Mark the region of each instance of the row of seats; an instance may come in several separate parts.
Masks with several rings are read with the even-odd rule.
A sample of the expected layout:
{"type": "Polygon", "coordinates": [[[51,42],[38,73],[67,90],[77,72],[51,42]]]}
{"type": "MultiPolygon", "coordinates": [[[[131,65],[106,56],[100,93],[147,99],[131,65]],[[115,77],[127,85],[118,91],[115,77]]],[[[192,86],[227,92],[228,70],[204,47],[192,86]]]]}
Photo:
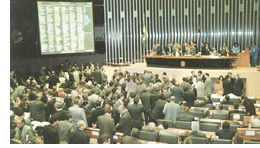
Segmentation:
{"type": "MultiPolygon", "coordinates": [[[[184,129],[191,130],[191,122],[180,121],[176,121],[174,125],[172,122],[173,121],[167,120],[157,120],[157,125],[163,124],[161,123],[164,121],[168,122],[169,126],[169,128],[173,128],[184,129]]],[[[215,132],[219,129],[220,125],[221,124],[211,123],[200,123],[200,131],[208,131],[215,132]]],[[[230,129],[234,130],[236,132],[239,127],[239,125],[230,125],[230,129]]]]}
{"type": "MultiPolygon", "coordinates": [[[[241,103],[241,102],[240,98],[230,98],[230,101],[234,103],[241,103]]],[[[220,102],[220,98],[211,98],[212,102],[220,102]]],[[[254,105],[256,102],[256,98],[248,98],[253,101],[254,105]]],[[[203,101],[204,99],[204,97],[197,97],[197,100],[199,100],[203,101]]]]}
{"type": "MultiPolygon", "coordinates": [[[[192,140],[192,144],[232,144],[232,140],[222,139],[218,139],[214,138],[210,139],[206,138],[192,137],[189,138],[192,140]]],[[[179,144],[180,142],[177,135],[173,135],[159,134],[159,137],[158,142],[172,144],[179,144]]],[[[157,141],[157,135],[154,133],[149,132],[145,131],[139,131],[139,139],[143,140],[152,141],[157,141]]],[[[260,144],[260,142],[258,141],[250,141],[246,140],[245,143],[246,144],[260,144]]]]}

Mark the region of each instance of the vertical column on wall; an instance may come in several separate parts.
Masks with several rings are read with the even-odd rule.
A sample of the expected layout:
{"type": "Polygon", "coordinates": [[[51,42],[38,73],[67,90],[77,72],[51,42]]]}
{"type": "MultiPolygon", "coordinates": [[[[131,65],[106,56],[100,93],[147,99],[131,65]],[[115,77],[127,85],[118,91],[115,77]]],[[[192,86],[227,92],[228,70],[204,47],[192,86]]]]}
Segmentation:
{"type": "Polygon", "coordinates": [[[163,3],[164,1],[164,6],[162,12],[162,13],[164,20],[164,37],[165,35],[164,40],[164,44],[162,45],[164,49],[165,45],[167,45],[168,37],[168,32],[167,34],[168,30],[168,23],[169,21],[167,15],[168,14],[167,11],[168,9],[167,8],[168,0],[164,0],[163,3]]]}
{"type": "Polygon", "coordinates": [[[126,21],[127,19],[126,23],[128,24],[126,24],[127,34],[127,62],[130,62],[130,38],[131,40],[130,33],[129,29],[130,31],[129,22],[130,24],[129,17],[130,19],[129,14],[129,7],[130,3],[129,0],[126,0],[126,5],[127,17],[126,21]]]}
{"type": "Polygon", "coordinates": [[[259,47],[260,45],[260,36],[259,38],[260,34],[260,26],[259,28],[260,24],[260,13],[259,15],[260,11],[259,8],[260,10],[260,1],[258,0],[256,0],[255,9],[256,12],[255,13],[257,14],[256,19],[256,23],[257,21],[256,26],[256,31],[255,33],[256,37],[256,41],[255,39],[256,45],[257,43],[259,47]]]}
{"type": "Polygon", "coordinates": [[[133,29],[133,35],[132,33],[133,37],[132,36],[133,44],[133,49],[131,50],[135,51],[133,53],[132,64],[134,62],[135,64],[136,58],[136,36],[135,32],[136,30],[135,26],[136,22],[135,18],[133,17],[133,13],[135,10],[135,0],[133,0],[132,3],[133,7],[132,5],[132,10],[130,12],[132,16],[131,18],[133,23],[132,27],[133,29]]]}
{"type": "Polygon", "coordinates": [[[179,32],[178,27],[180,22],[177,20],[177,17],[176,12],[177,12],[175,8],[176,4],[177,6],[176,2],[177,4],[176,0],[175,1],[171,1],[171,9],[170,7],[171,11],[171,24],[170,22],[172,36],[171,41],[176,42],[174,41],[178,41],[179,37],[179,32]]]}
{"type": "Polygon", "coordinates": [[[123,42],[124,50],[123,54],[124,52],[123,56],[124,62],[127,62],[128,58],[127,60],[127,52],[126,51],[127,47],[126,44],[127,46],[126,38],[127,34],[126,23],[127,25],[126,20],[128,20],[127,16],[128,12],[126,10],[126,2],[127,1],[123,0],[122,5],[123,5],[124,17],[124,21],[123,22],[124,26],[123,24],[124,31],[122,32],[125,32],[121,35],[123,35],[123,40],[122,38],[123,42]]]}
{"type": "Polygon", "coordinates": [[[244,45],[245,48],[246,46],[246,45],[244,41],[244,36],[245,32],[244,27],[245,21],[244,17],[245,19],[245,11],[246,13],[245,8],[245,2],[244,4],[245,0],[241,0],[241,4],[243,5],[242,9],[243,7],[243,11],[241,13],[240,11],[241,18],[241,22],[240,20],[241,24],[241,31],[242,33],[240,42],[242,42],[240,43],[244,45]]]}
{"type": "Polygon", "coordinates": [[[118,61],[123,63],[124,58],[123,55],[124,57],[123,48],[123,37],[125,33],[125,29],[123,27],[124,22],[125,18],[125,12],[123,8],[122,9],[122,5],[124,1],[120,0],[119,3],[120,7],[119,5],[120,9],[121,16],[120,19],[120,54],[119,58],[121,59],[118,61]]]}
{"type": "Polygon", "coordinates": [[[141,6],[141,0],[138,0],[138,11],[137,12],[139,13],[135,14],[138,16],[139,20],[139,32],[140,30],[139,35],[139,42],[140,40],[139,44],[139,48],[140,58],[140,62],[139,60],[140,63],[144,61],[143,60],[142,55],[143,55],[142,50],[142,34],[143,30],[142,23],[142,15],[143,17],[141,6]]]}
{"type": "Polygon", "coordinates": [[[112,56],[112,52],[111,49],[112,51],[111,45],[112,47],[111,40],[112,42],[111,32],[112,20],[111,16],[112,18],[111,7],[111,1],[113,0],[107,0],[106,5],[108,6],[106,7],[108,12],[108,16],[106,17],[108,17],[107,22],[108,20],[107,24],[108,32],[107,34],[108,38],[108,42],[107,40],[108,44],[108,55],[109,59],[108,62],[111,63],[112,63],[112,59],[111,54],[112,56]]]}
{"type": "Polygon", "coordinates": [[[147,40],[146,44],[147,42],[147,47],[149,51],[150,54],[151,52],[151,51],[153,43],[151,43],[152,38],[151,31],[151,23],[152,25],[151,20],[151,15],[152,11],[150,10],[152,10],[150,0],[148,0],[147,3],[148,7],[147,8],[148,12],[149,12],[146,17],[148,23],[147,24],[147,32],[148,38],[147,36],[147,40]]]}
{"type": "Polygon", "coordinates": [[[107,34],[108,36],[107,29],[107,7],[106,9],[107,3],[106,5],[107,1],[108,0],[104,0],[104,17],[105,31],[105,46],[106,50],[105,48],[106,52],[106,57],[105,62],[108,63],[108,45],[107,47],[108,42],[108,38],[107,34]]]}
{"type": "Polygon", "coordinates": [[[248,0],[245,0],[244,3],[245,7],[245,11],[244,16],[245,14],[245,21],[246,19],[245,24],[244,35],[245,39],[244,44],[247,45],[248,45],[248,22],[249,22],[248,18],[249,6],[248,8],[249,5],[248,0]]]}
{"type": "Polygon", "coordinates": [[[165,8],[165,16],[168,12],[167,18],[167,22],[166,20],[167,24],[167,29],[166,33],[167,37],[167,42],[170,42],[172,40],[170,34],[170,24],[171,20],[170,17],[171,19],[170,15],[171,16],[170,1],[171,0],[167,0],[167,3],[165,3],[167,10],[165,8]]]}
{"type": "Polygon", "coordinates": [[[254,10],[254,2],[251,1],[249,4],[250,7],[249,12],[249,33],[248,31],[249,37],[249,44],[247,45],[250,45],[252,41],[253,34],[252,21],[254,18],[252,17],[254,10]]]}

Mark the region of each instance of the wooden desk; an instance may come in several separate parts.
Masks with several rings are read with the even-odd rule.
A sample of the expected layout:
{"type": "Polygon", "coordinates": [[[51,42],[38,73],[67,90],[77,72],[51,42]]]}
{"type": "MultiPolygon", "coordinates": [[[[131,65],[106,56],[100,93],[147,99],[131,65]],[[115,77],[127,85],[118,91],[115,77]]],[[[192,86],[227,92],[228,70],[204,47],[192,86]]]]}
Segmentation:
{"type": "Polygon", "coordinates": [[[244,116],[243,118],[243,122],[244,126],[248,127],[250,122],[251,116],[244,116]]]}
{"type": "Polygon", "coordinates": [[[168,67],[187,68],[215,68],[219,69],[220,68],[224,68],[228,69],[232,68],[231,63],[237,59],[237,57],[222,57],[202,56],[198,57],[192,56],[183,56],[179,57],[171,56],[160,56],[156,55],[158,56],[141,56],[144,57],[146,60],[147,66],[150,67],[168,67]]]}
{"type": "Polygon", "coordinates": [[[260,129],[255,129],[251,128],[253,129],[243,128],[237,128],[237,133],[240,137],[241,136],[246,140],[260,140],[260,129]]]}
{"type": "MultiPolygon", "coordinates": [[[[88,127],[85,131],[86,133],[90,138],[99,139],[99,129],[89,128],[88,127]]],[[[113,142],[122,143],[123,143],[124,134],[122,133],[116,132],[113,138],[113,142]]]]}
{"type": "Polygon", "coordinates": [[[238,55],[237,60],[238,61],[234,64],[238,67],[250,67],[250,53],[242,52],[241,51],[238,55]]]}

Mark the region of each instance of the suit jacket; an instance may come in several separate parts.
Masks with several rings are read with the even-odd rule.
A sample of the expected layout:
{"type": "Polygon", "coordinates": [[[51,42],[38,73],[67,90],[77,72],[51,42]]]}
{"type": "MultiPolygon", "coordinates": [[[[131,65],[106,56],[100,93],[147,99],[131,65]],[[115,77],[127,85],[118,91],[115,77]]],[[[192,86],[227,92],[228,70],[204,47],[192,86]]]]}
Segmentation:
{"type": "Polygon", "coordinates": [[[99,70],[95,71],[94,70],[91,74],[91,75],[94,79],[94,81],[95,81],[99,84],[101,84],[101,80],[102,82],[101,77],[101,71],[99,70]]]}
{"type": "Polygon", "coordinates": [[[71,134],[70,141],[69,139],[69,144],[89,144],[90,139],[86,133],[84,133],[86,132],[79,129],[76,130],[74,130],[71,134]]]}
{"type": "Polygon", "coordinates": [[[90,107],[89,105],[90,110],[95,106],[95,102],[98,100],[98,95],[94,94],[93,94],[89,96],[88,95],[88,99],[90,102],[90,107]]]}
{"type": "Polygon", "coordinates": [[[231,82],[227,80],[225,80],[221,83],[223,84],[224,94],[222,95],[226,95],[232,93],[232,91],[231,82]]]}
{"type": "Polygon", "coordinates": [[[195,87],[197,91],[197,97],[204,97],[204,92],[205,84],[201,81],[199,81],[196,85],[195,87]]]}
{"type": "Polygon", "coordinates": [[[142,144],[137,138],[130,136],[125,136],[123,139],[123,144],[142,144]]]}
{"type": "Polygon", "coordinates": [[[142,115],[143,111],[144,113],[144,109],[143,105],[133,104],[132,105],[128,105],[128,110],[131,116],[131,117],[135,124],[132,126],[137,128],[140,129],[141,129],[143,125],[143,120],[144,122],[142,115]]]}
{"type": "Polygon", "coordinates": [[[216,135],[219,136],[219,139],[228,139],[232,140],[233,136],[235,136],[235,134],[236,134],[234,130],[228,129],[219,129],[216,131],[216,135]]]}
{"type": "Polygon", "coordinates": [[[249,112],[250,116],[252,115],[256,115],[255,108],[253,101],[249,99],[245,99],[244,103],[242,104],[245,106],[246,110],[246,114],[248,114],[249,112]]]}
{"type": "Polygon", "coordinates": [[[96,124],[97,120],[98,117],[105,114],[104,108],[99,107],[94,110],[92,110],[91,115],[91,120],[92,124],[96,124]]]}
{"type": "Polygon", "coordinates": [[[212,81],[210,77],[209,77],[205,80],[205,84],[204,95],[211,94],[212,81]]]}
{"type": "Polygon", "coordinates": [[[206,135],[204,133],[195,131],[193,131],[184,135],[188,136],[186,137],[193,137],[206,138],[206,135]]]}
{"type": "Polygon", "coordinates": [[[54,85],[55,87],[59,81],[60,83],[58,76],[52,75],[51,74],[48,80],[49,84],[49,88],[52,89],[54,85]]]}
{"type": "Polygon", "coordinates": [[[221,102],[221,104],[233,105],[233,102],[229,101],[225,101],[221,102]]]}
{"type": "Polygon", "coordinates": [[[31,114],[31,118],[32,116],[33,120],[40,121],[40,122],[45,121],[46,114],[45,110],[46,112],[45,108],[46,110],[47,105],[40,101],[34,100],[30,102],[30,106],[29,106],[31,114]]]}
{"type": "Polygon", "coordinates": [[[242,91],[244,88],[244,84],[242,79],[240,78],[239,78],[236,80],[235,81],[233,85],[233,94],[235,94],[237,96],[241,96],[242,95],[242,91]]]}
{"type": "Polygon", "coordinates": [[[115,135],[116,129],[115,124],[113,119],[107,115],[105,114],[106,115],[99,116],[97,120],[97,123],[100,130],[99,133],[100,136],[104,134],[108,134],[111,137],[113,137],[114,133],[115,135]]]}
{"type": "Polygon", "coordinates": [[[108,99],[110,98],[105,97],[104,102],[104,107],[107,103],[108,104],[111,106],[113,106],[112,98],[108,99]]]}
{"type": "Polygon", "coordinates": [[[209,51],[205,49],[207,48],[204,46],[203,46],[201,51],[201,55],[209,55],[209,51]]]}
{"type": "Polygon", "coordinates": [[[172,96],[172,92],[170,91],[166,91],[162,92],[163,97],[165,100],[171,97],[172,96]]]}
{"type": "Polygon", "coordinates": [[[42,102],[46,104],[48,100],[48,97],[44,94],[43,93],[41,100],[42,102]]]}
{"type": "Polygon", "coordinates": [[[151,105],[155,102],[160,99],[163,99],[163,96],[162,95],[158,93],[153,93],[155,94],[151,94],[150,99],[150,103],[151,105]]]}
{"type": "Polygon", "coordinates": [[[22,128],[22,133],[18,127],[15,128],[16,135],[16,139],[19,140],[21,140],[23,144],[28,144],[29,142],[34,136],[35,135],[33,130],[30,126],[24,125],[23,130],[22,128]],[[29,135],[29,141],[26,140],[26,135],[29,135]]]}
{"type": "Polygon", "coordinates": [[[183,98],[184,101],[186,101],[186,106],[190,106],[188,107],[194,106],[194,102],[196,99],[193,91],[188,90],[188,91],[185,92],[183,98]]]}
{"type": "Polygon", "coordinates": [[[182,87],[176,86],[175,87],[171,87],[170,90],[172,92],[172,96],[176,97],[175,98],[175,103],[179,103],[179,101],[181,101],[184,94],[184,91],[182,87]]]}
{"type": "Polygon", "coordinates": [[[144,106],[144,111],[146,112],[150,112],[151,110],[150,98],[151,94],[147,93],[143,93],[140,98],[141,98],[143,106],[144,106]]]}
{"type": "Polygon", "coordinates": [[[69,142],[69,138],[71,137],[71,133],[74,129],[74,127],[72,123],[71,123],[67,120],[63,121],[59,121],[59,122],[56,128],[58,133],[59,141],[64,141],[69,142]]]}
{"type": "Polygon", "coordinates": [[[58,133],[56,130],[56,128],[50,125],[47,125],[43,127],[43,134],[44,140],[44,144],[59,144],[59,140],[58,133]]]}
{"type": "Polygon", "coordinates": [[[54,105],[56,102],[56,98],[53,98],[53,99],[47,102],[46,115],[46,120],[48,120],[50,116],[51,115],[52,115],[57,112],[55,108],[54,109],[54,105]]]}
{"type": "Polygon", "coordinates": [[[165,118],[166,120],[170,120],[173,121],[174,125],[175,124],[177,116],[180,112],[180,106],[178,104],[171,102],[166,104],[165,105],[163,111],[164,115],[165,113],[165,118]]]}
{"type": "Polygon", "coordinates": [[[141,76],[142,80],[144,80],[147,87],[149,86],[149,82],[151,79],[150,75],[146,74],[145,74],[141,76]]]}
{"type": "Polygon", "coordinates": [[[168,54],[173,52],[172,47],[171,45],[169,49],[169,46],[167,46],[164,48],[165,52],[167,56],[168,54]]]}
{"type": "Polygon", "coordinates": [[[163,110],[166,103],[164,100],[160,99],[156,101],[156,103],[155,101],[151,107],[152,111],[151,112],[151,118],[156,121],[158,119],[164,119],[164,117],[163,110]]]}
{"type": "Polygon", "coordinates": [[[119,125],[117,126],[117,130],[120,132],[124,133],[124,136],[130,135],[132,129],[132,125],[131,116],[129,112],[127,111],[123,113],[119,121],[119,125]]]}
{"type": "Polygon", "coordinates": [[[84,110],[77,105],[73,105],[73,106],[69,108],[69,111],[73,116],[72,124],[76,126],[76,125],[79,120],[83,120],[86,124],[86,126],[88,126],[87,119],[86,121],[86,116],[84,110]]]}
{"type": "Polygon", "coordinates": [[[59,111],[52,115],[55,116],[56,116],[58,120],[59,121],[66,120],[66,115],[70,112],[66,110],[62,110],[60,111],[59,111]]]}
{"type": "Polygon", "coordinates": [[[146,88],[140,85],[139,84],[136,88],[136,95],[139,97],[141,97],[142,94],[145,93],[146,90],[144,89],[146,88]]]}
{"type": "Polygon", "coordinates": [[[137,84],[135,82],[131,81],[127,83],[126,86],[127,96],[131,95],[130,94],[130,92],[136,92],[137,86],[137,84]]]}
{"type": "Polygon", "coordinates": [[[194,117],[194,116],[189,113],[184,112],[182,113],[181,113],[177,115],[177,119],[175,120],[180,121],[185,121],[189,122],[193,121],[194,117]]]}
{"type": "Polygon", "coordinates": [[[180,86],[184,91],[184,92],[188,90],[189,88],[189,84],[186,82],[184,82],[180,84],[180,86]]]}

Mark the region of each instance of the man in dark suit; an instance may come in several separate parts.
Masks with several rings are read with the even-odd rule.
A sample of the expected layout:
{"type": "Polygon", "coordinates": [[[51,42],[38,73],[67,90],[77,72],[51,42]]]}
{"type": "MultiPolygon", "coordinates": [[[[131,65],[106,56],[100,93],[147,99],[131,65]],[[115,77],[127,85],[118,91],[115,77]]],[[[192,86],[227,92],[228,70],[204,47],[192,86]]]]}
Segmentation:
{"type": "Polygon", "coordinates": [[[31,118],[33,118],[33,120],[40,121],[40,122],[45,121],[46,113],[46,109],[47,105],[42,102],[41,101],[42,96],[41,93],[37,93],[36,96],[36,100],[31,101],[30,104],[29,109],[30,107],[31,118]]]}
{"type": "Polygon", "coordinates": [[[141,97],[142,94],[146,92],[146,88],[145,90],[146,86],[146,85],[144,81],[142,80],[141,79],[140,84],[137,85],[136,90],[136,95],[139,97],[141,97]]]}
{"type": "Polygon", "coordinates": [[[86,126],[85,121],[81,120],[80,119],[77,123],[77,129],[72,132],[71,135],[69,142],[69,144],[89,144],[90,139],[86,133],[85,133],[84,129],[86,129],[86,126]]]}
{"type": "Polygon", "coordinates": [[[224,94],[222,95],[226,95],[232,93],[232,90],[231,83],[228,79],[229,76],[227,75],[226,74],[225,78],[222,83],[223,84],[224,94]]]}
{"type": "Polygon", "coordinates": [[[143,93],[141,96],[141,99],[144,109],[145,125],[147,125],[150,120],[149,118],[149,114],[151,111],[150,98],[151,94],[147,93],[143,93]]]}
{"type": "Polygon", "coordinates": [[[52,89],[54,85],[55,87],[59,81],[60,83],[58,76],[55,75],[55,71],[52,71],[52,73],[48,79],[47,82],[49,82],[49,88],[52,89]]]}
{"type": "Polygon", "coordinates": [[[71,133],[74,129],[74,127],[72,123],[72,114],[68,113],[66,116],[66,120],[62,121],[59,121],[59,122],[56,128],[57,132],[58,132],[59,142],[64,141],[69,142],[69,141],[71,134],[71,133]]]}
{"type": "Polygon", "coordinates": [[[177,115],[177,119],[175,120],[180,121],[185,121],[190,122],[194,120],[194,116],[189,113],[189,107],[187,106],[184,107],[184,112],[181,113],[177,115]]]}
{"type": "Polygon", "coordinates": [[[230,97],[227,95],[225,95],[224,99],[225,100],[221,102],[222,105],[225,104],[229,105],[233,105],[233,102],[230,101],[230,97]]]}
{"type": "Polygon", "coordinates": [[[118,112],[120,113],[121,117],[118,124],[117,123],[116,127],[118,131],[124,133],[124,136],[128,136],[127,135],[129,136],[132,129],[132,121],[130,113],[129,113],[123,105],[120,105],[118,108],[118,112]]]}
{"type": "Polygon", "coordinates": [[[172,55],[173,51],[172,49],[173,45],[173,43],[172,42],[168,42],[168,44],[165,48],[164,51],[165,49],[165,55],[172,55]]]}
{"type": "Polygon", "coordinates": [[[112,107],[111,107],[107,109],[105,114],[98,117],[97,122],[97,124],[100,130],[99,133],[99,135],[107,134],[108,135],[111,137],[113,137],[114,133],[115,135],[116,129],[115,124],[113,118],[111,118],[112,112],[112,107]]]}
{"type": "Polygon", "coordinates": [[[216,132],[216,135],[219,136],[219,139],[227,139],[232,140],[232,139],[235,135],[236,134],[234,130],[230,129],[229,130],[230,125],[228,121],[226,121],[222,123],[222,129],[218,129],[216,132]]]}
{"type": "Polygon", "coordinates": [[[168,99],[172,96],[172,92],[167,90],[167,86],[165,85],[163,85],[162,89],[162,93],[164,100],[168,99]]]}
{"type": "Polygon", "coordinates": [[[54,105],[55,108],[57,112],[52,115],[54,116],[59,120],[57,121],[61,121],[66,120],[66,115],[70,112],[66,110],[64,110],[63,111],[62,106],[60,102],[56,102],[54,105]]]}
{"type": "Polygon", "coordinates": [[[229,119],[232,119],[230,117],[232,116],[230,115],[234,113],[239,114],[245,114],[245,112],[243,111],[238,110],[239,108],[239,103],[234,103],[233,106],[234,106],[234,110],[229,111],[228,116],[229,114],[229,119]]]}
{"type": "Polygon", "coordinates": [[[51,116],[55,113],[57,112],[54,106],[54,105],[56,101],[57,93],[53,91],[50,93],[50,96],[51,100],[47,102],[46,115],[46,120],[48,120],[50,116],[51,114],[51,116]]]}
{"type": "Polygon", "coordinates": [[[44,88],[43,91],[41,101],[46,104],[47,104],[47,103],[49,96],[48,92],[49,92],[47,88],[44,88]]]}
{"type": "Polygon", "coordinates": [[[131,136],[125,136],[123,139],[123,144],[143,144],[137,139],[139,136],[139,132],[137,128],[133,128],[131,132],[131,136]]]}
{"type": "Polygon", "coordinates": [[[203,46],[202,48],[201,55],[209,55],[209,52],[211,48],[210,48],[208,43],[206,43],[204,48],[203,46]]]}
{"type": "Polygon", "coordinates": [[[128,105],[128,110],[131,116],[131,117],[135,124],[132,126],[139,129],[140,131],[142,128],[143,124],[143,120],[142,113],[144,112],[144,108],[143,105],[139,104],[138,105],[139,99],[137,96],[134,99],[134,104],[128,105]]]}
{"type": "Polygon", "coordinates": [[[43,134],[44,140],[44,144],[59,144],[59,138],[58,133],[55,127],[58,125],[58,119],[54,116],[53,115],[50,119],[50,123],[49,125],[45,125],[43,128],[43,134]]]}
{"type": "Polygon", "coordinates": [[[183,96],[183,100],[186,101],[186,106],[189,106],[190,107],[194,105],[194,102],[196,99],[194,92],[190,90],[186,90],[188,91],[185,91],[183,96]]]}
{"type": "Polygon", "coordinates": [[[105,105],[106,104],[110,104],[108,105],[113,106],[112,97],[112,92],[111,91],[107,91],[105,95],[106,95],[105,99],[103,100],[105,101],[104,104],[105,105]]]}
{"type": "Polygon", "coordinates": [[[166,103],[166,101],[161,99],[160,97],[160,99],[153,103],[151,107],[151,115],[150,122],[155,122],[156,124],[156,120],[159,119],[164,119],[164,115],[163,112],[164,106],[166,103]]]}
{"type": "Polygon", "coordinates": [[[233,89],[233,94],[237,95],[235,96],[240,96],[244,94],[244,85],[243,81],[239,76],[239,74],[235,73],[234,76],[235,82],[234,80],[233,89]]]}
{"type": "Polygon", "coordinates": [[[155,88],[155,93],[151,94],[150,99],[150,103],[151,105],[155,102],[160,99],[163,99],[163,97],[160,93],[160,88],[158,87],[155,88]]]}
{"type": "Polygon", "coordinates": [[[83,103],[83,107],[82,107],[85,113],[88,125],[88,127],[89,127],[93,126],[91,124],[91,112],[90,107],[89,109],[90,104],[89,100],[84,100],[83,103]]]}
{"type": "Polygon", "coordinates": [[[96,106],[94,110],[92,110],[91,115],[91,120],[92,124],[96,124],[97,120],[98,117],[105,114],[104,108],[101,107],[101,103],[98,99],[95,103],[95,107],[96,106]]]}
{"type": "Polygon", "coordinates": [[[246,110],[246,114],[252,116],[252,115],[256,115],[255,107],[253,101],[249,99],[245,96],[242,96],[241,99],[241,103],[243,103],[243,106],[244,104],[246,110]]]}
{"type": "Polygon", "coordinates": [[[175,87],[171,87],[170,89],[172,93],[172,96],[176,97],[175,98],[175,103],[179,103],[179,101],[181,101],[184,94],[184,90],[179,86],[179,82],[175,82],[175,87]]]}

